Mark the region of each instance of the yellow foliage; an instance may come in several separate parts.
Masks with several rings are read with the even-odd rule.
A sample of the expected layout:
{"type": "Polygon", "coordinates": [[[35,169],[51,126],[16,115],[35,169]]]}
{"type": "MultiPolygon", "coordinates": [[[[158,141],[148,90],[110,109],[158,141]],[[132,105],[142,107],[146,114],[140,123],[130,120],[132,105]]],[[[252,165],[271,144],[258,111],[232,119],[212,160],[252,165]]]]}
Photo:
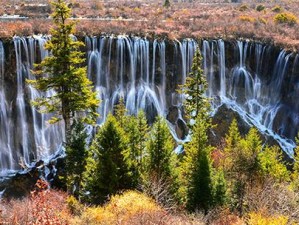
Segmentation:
{"type": "Polygon", "coordinates": [[[133,9],[134,13],[140,13],[141,9],[138,7],[136,7],[133,9]]]}
{"type": "Polygon", "coordinates": [[[245,15],[241,15],[239,18],[241,21],[246,22],[251,22],[251,23],[255,22],[255,18],[254,18],[250,16],[245,15]]]}
{"type": "Polygon", "coordinates": [[[294,14],[290,13],[281,13],[277,14],[274,18],[274,22],[280,24],[285,24],[292,25],[296,24],[298,19],[297,18],[294,14]]]}
{"type": "Polygon", "coordinates": [[[253,213],[249,213],[248,225],[287,225],[288,221],[288,217],[284,216],[264,216],[262,213],[258,212],[251,212],[253,213]]]}
{"type": "Polygon", "coordinates": [[[103,224],[107,225],[122,224],[132,224],[137,221],[141,224],[145,224],[150,220],[162,218],[165,213],[167,213],[150,198],[138,192],[134,191],[128,191],[120,195],[113,196],[109,202],[105,205],[101,207],[93,207],[87,208],[85,212],[83,212],[79,220],[77,217],[75,224],[85,224],[94,225],[103,224]]]}
{"type": "Polygon", "coordinates": [[[81,205],[79,201],[73,196],[69,196],[66,200],[66,201],[68,208],[73,215],[79,215],[83,209],[83,205],[81,205]]]}

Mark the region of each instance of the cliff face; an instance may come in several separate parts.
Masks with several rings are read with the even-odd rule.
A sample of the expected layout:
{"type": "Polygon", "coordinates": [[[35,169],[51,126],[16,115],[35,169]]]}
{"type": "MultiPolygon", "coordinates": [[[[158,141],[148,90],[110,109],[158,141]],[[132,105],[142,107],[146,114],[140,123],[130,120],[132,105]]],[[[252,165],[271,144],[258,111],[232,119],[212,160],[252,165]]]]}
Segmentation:
{"type": "MultiPolygon", "coordinates": [[[[299,115],[299,104],[297,100],[299,93],[299,58],[298,54],[287,52],[276,47],[253,42],[239,41],[207,40],[199,42],[203,57],[203,66],[209,85],[207,96],[212,99],[212,106],[215,111],[223,104],[237,112],[246,123],[253,124],[263,132],[275,137],[288,154],[292,154],[292,143],[282,138],[294,139],[298,131],[299,115]]],[[[181,41],[157,40],[149,40],[136,37],[118,36],[95,38],[85,37],[88,74],[89,78],[93,81],[99,97],[102,101],[99,107],[100,117],[97,122],[101,124],[122,95],[125,99],[126,107],[130,113],[135,114],[141,109],[145,111],[151,122],[157,114],[162,115],[169,120],[171,131],[176,139],[184,139],[188,133],[184,118],[182,106],[182,96],[176,92],[178,85],[184,83],[192,64],[192,59],[198,43],[190,38],[181,41]]],[[[55,152],[62,140],[62,124],[52,125],[47,125],[48,115],[40,115],[28,102],[41,94],[25,84],[25,78],[33,79],[30,70],[38,62],[48,54],[42,47],[46,39],[42,37],[28,38],[20,38],[16,37],[12,41],[3,43],[0,48],[1,64],[1,75],[0,148],[1,170],[18,168],[18,161],[21,159],[26,162],[46,157],[55,152]]]]}

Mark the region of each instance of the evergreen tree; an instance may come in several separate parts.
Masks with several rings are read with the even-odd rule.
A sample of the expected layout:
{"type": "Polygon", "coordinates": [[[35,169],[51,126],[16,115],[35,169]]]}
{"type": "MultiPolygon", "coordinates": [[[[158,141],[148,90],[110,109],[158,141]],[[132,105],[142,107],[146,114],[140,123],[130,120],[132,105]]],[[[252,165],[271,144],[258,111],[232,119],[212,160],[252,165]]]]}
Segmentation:
{"type": "Polygon", "coordinates": [[[143,180],[143,189],[147,194],[151,196],[158,202],[167,208],[175,205],[178,199],[177,192],[178,188],[177,177],[177,156],[174,150],[174,141],[171,135],[165,119],[159,116],[158,116],[155,121],[150,131],[146,147],[146,152],[143,157],[145,165],[145,170],[142,176],[143,180]]]}
{"type": "Polygon", "coordinates": [[[126,114],[127,112],[125,104],[124,99],[122,96],[119,100],[118,105],[117,103],[114,107],[114,111],[115,117],[119,123],[122,128],[124,129],[127,124],[128,116],[126,114]]]}
{"type": "Polygon", "coordinates": [[[67,183],[67,188],[74,196],[79,197],[83,180],[83,176],[87,162],[88,153],[86,145],[87,133],[86,135],[84,124],[79,121],[75,121],[72,125],[71,134],[69,144],[66,149],[66,155],[67,153],[66,161],[67,183]]]}
{"type": "Polygon", "coordinates": [[[136,186],[141,183],[141,177],[145,170],[145,164],[144,160],[146,147],[146,143],[149,135],[149,129],[145,115],[144,111],[140,111],[137,115],[136,117],[132,116],[128,117],[128,120],[124,129],[128,136],[130,153],[132,164],[132,170],[134,171],[135,185],[136,186]]]}
{"type": "Polygon", "coordinates": [[[229,128],[228,133],[226,136],[225,141],[224,155],[222,163],[224,165],[222,165],[225,171],[225,172],[229,174],[231,172],[231,168],[234,166],[233,162],[234,158],[234,154],[239,151],[238,149],[240,144],[241,138],[241,136],[238,127],[237,120],[235,119],[233,119],[231,123],[229,128]]]}
{"type": "Polygon", "coordinates": [[[201,69],[202,57],[199,48],[197,48],[197,49],[194,56],[191,71],[186,79],[186,80],[185,84],[181,85],[180,88],[179,92],[184,94],[185,96],[184,104],[184,108],[186,112],[187,118],[191,120],[195,120],[196,119],[199,112],[208,112],[209,110],[209,105],[208,100],[205,96],[205,92],[207,87],[207,83],[203,73],[202,67],[201,69]]]}
{"type": "Polygon", "coordinates": [[[235,157],[234,166],[236,167],[235,170],[239,175],[244,176],[244,179],[251,182],[255,179],[254,178],[258,176],[258,167],[259,169],[258,155],[262,150],[263,149],[262,142],[260,138],[259,134],[256,128],[251,128],[248,133],[244,139],[240,141],[240,151],[237,152],[237,156],[235,157]]]}
{"type": "Polygon", "coordinates": [[[234,150],[238,145],[241,139],[241,136],[238,128],[237,121],[236,119],[233,119],[229,128],[228,134],[226,136],[226,140],[225,138],[226,143],[225,150],[227,153],[233,152],[234,150]]]}
{"type": "Polygon", "coordinates": [[[218,206],[224,205],[226,203],[227,193],[227,183],[224,175],[224,171],[222,169],[218,168],[218,170],[214,172],[215,174],[213,177],[213,183],[214,189],[213,198],[214,202],[213,205],[218,206]]]}
{"type": "Polygon", "coordinates": [[[213,204],[213,179],[212,174],[213,172],[212,167],[211,152],[211,148],[208,144],[207,128],[210,126],[209,120],[206,120],[206,114],[203,119],[201,112],[197,117],[197,118],[193,127],[193,133],[191,141],[185,147],[185,155],[183,159],[182,168],[184,172],[183,179],[187,179],[186,188],[187,204],[187,208],[191,211],[198,209],[203,210],[207,212],[213,204]]]}
{"type": "Polygon", "coordinates": [[[259,170],[260,166],[259,163],[258,156],[263,149],[262,142],[258,133],[257,129],[251,128],[245,138],[241,138],[238,131],[236,122],[233,121],[229,130],[229,134],[226,138],[227,145],[225,149],[225,160],[230,163],[225,168],[232,182],[231,204],[233,209],[236,209],[242,216],[244,209],[244,198],[250,187],[258,180],[259,176],[259,170]]]}
{"type": "Polygon", "coordinates": [[[263,151],[259,152],[258,157],[259,169],[260,175],[263,180],[271,178],[278,182],[287,181],[289,181],[290,177],[289,171],[282,161],[283,159],[281,150],[276,146],[270,147],[266,146],[263,151]]]}
{"type": "Polygon", "coordinates": [[[188,209],[191,211],[198,209],[207,212],[213,204],[223,203],[221,199],[219,202],[214,201],[214,195],[224,200],[224,196],[218,196],[221,194],[225,194],[225,190],[224,179],[220,183],[221,176],[218,180],[214,178],[214,169],[212,165],[211,152],[212,148],[208,143],[208,137],[207,132],[211,125],[211,120],[209,114],[210,106],[208,100],[205,96],[205,92],[207,87],[207,83],[203,75],[203,71],[201,68],[201,64],[202,58],[199,49],[197,49],[193,61],[191,72],[186,80],[185,84],[181,86],[181,91],[185,96],[184,107],[187,115],[190,120],[191,137],[191,141],[184,146],[185,151],[181,166],[181,170],[180,179],[181,183],[180,194],[186,201],[188,209]]]}
{"type": "Polygon", "coordinates": [[[176,159],[176,155],[174,151],[174,142],[172,137],[169,131],[166,121],[162,117],[158,116],[151,130],[149,139],[147,145],[148,162],[147,163],[147,173],[154,176],[158,179],[166,179],[171,178],[174,168],[174,163],[176,159]]]}
{"type": "Polygon", "coordinates": [[[224,168],[229,175],[234,178],[243,178],[246,180],[253,180],[258,174],[259,167],[258,154],[263,150],[262,142],[258,133],[257,129],[251,128],[245,138],[241,138],[237,125],[236,120],[233,120],[229,129],[229,132],[225,140],[226,145],[224,149],[224,156],[225,164],[224,168]]]}
{"type": "Polygon", "coordinates": [[[120,126],[117,120],[112,115],[108,115],[106,122],[100,129],[95,138],[91,146],[92,157],[95,157],[89,160],[91,164],[87,171],[86,178],[87,176],[85,191],[90,193],[89,197],[93,203],[102,203],[107,200],[108,196],[116,193],[122,190],[132,188],[132,174],[130,170],[131,166],[130,158],[129,156],[128,141],[124,131],[120,126]]]}
{"type": "Polygon", "coordinates": [[[96,111],[99,103],[96,97],[96,93],[92,89],[92,83],[88,79],[86,75],[86,67],[79,67],[84,61],[84,53],[80,51],[80,48],[85,45],[81,42],[77,41],[71,36],[74,31],[74,23],[66,20],[70,17],[70,10],[64,0],[57,0],[57,2],[53,2],[53,12],[52,17],[55,27],[56,28],[50,30],[51,38],[45,45],[45,49],[51,52],[50,56],[45,58],[36,68],[34,72],[38,79],[34,80],[29,80],[28,83],[32,85],[38,90],[44,92],[51,90],[56,91],[52,96],[44,95],[43,97],[35,99],[33,103],[42,113],[56,113],[56,116],[52,118],[50,122],[58,122],[61,118],[64,120],[66,141],[67,143],[70,141],[70,137],[72,121],[75,115],[78,116],[87,113],[88,117],[85,117],[86,121],[93,122],[98,115],[96,111]],[[41,75],[47,74],[47,76],[43,76],[41,75]]]}

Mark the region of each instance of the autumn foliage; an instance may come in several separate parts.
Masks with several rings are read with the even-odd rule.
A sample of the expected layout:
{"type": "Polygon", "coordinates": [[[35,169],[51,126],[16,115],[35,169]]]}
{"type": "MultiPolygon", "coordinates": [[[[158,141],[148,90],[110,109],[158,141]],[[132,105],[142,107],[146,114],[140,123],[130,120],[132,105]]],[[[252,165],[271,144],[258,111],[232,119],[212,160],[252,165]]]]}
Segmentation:
{"type": "MultiPolygon", "coordinates": [[[[167,37],[171,39],[182,38],[221,38],[225,39],[244,38],[265,41],[270,41],[280,45],[294,49],[299,46],[299,42],[298,23],[295,22],[299,16],[298,7],[296,1],[281,1],[278,6],[269,1],[264,1],[263,6],[257,1],[252,1],[247,4],[222,4],[202,4],[201,1],[171,3],[169,7],[163,7],[163,1],[130,1],[126,0],[120,1],[95,1],[91,0],[87,1],[76,0],[69,3],[72,8],[72,17],[77,23],[76,35],[83,35],[118,34],[131,34],[150,37],[167,37]],[[286,22],[281,23],[286,17],[288,17],[286,22]],[[284,26],[285,23],[293,26],[284,26]]],[[[20,4],[18,10],[6,9],[6,12],[24,15],[30,17],[26,20],[22,21],[0,21],[0,37],[10,37],[14,35],[28,35],[40,33],[48,33],[50,25],[50,19],[48,19],[48,13],[40,13],[32,18],[32,13],[27,10],[20,4]],[[34,20],[38,15],[40,18],[34,20]]]]}
{"type": "Polygon", "coordinates": [[[63,192],[49,189],[47,182],[43,180],[39,180],[36,184],[35,189],[31,193],[30,197],[25,198],[20,200],[18,199],[8,200],[1,202],[0,224],[4,224],[17,225],[21,224],[40,225],[64,225],[69,224],[68,219],[69,221],[70,215],[65,200],[67,195],[63,192]]]}

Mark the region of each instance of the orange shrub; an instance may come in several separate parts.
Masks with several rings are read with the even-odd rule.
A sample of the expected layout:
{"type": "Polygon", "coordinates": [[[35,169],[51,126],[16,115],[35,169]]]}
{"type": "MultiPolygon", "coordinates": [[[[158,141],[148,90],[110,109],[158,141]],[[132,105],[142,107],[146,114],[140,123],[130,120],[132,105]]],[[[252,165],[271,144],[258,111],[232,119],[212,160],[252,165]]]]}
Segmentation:
{"type": "Polygon", "coordinates": [[[36,189],[31,193],[31,197],[28,197],[21,200],[13,200],[1,203],[2,209],[0,211],[2,218],[1,224],[19,225],[19,224],[42,225],[48,224],[57,225],[64,225],[69,224],[70,215],[65,201],[67,194],[62,192],[48,189],[46,183],[39,181],[36,186],[36,189]]]}

